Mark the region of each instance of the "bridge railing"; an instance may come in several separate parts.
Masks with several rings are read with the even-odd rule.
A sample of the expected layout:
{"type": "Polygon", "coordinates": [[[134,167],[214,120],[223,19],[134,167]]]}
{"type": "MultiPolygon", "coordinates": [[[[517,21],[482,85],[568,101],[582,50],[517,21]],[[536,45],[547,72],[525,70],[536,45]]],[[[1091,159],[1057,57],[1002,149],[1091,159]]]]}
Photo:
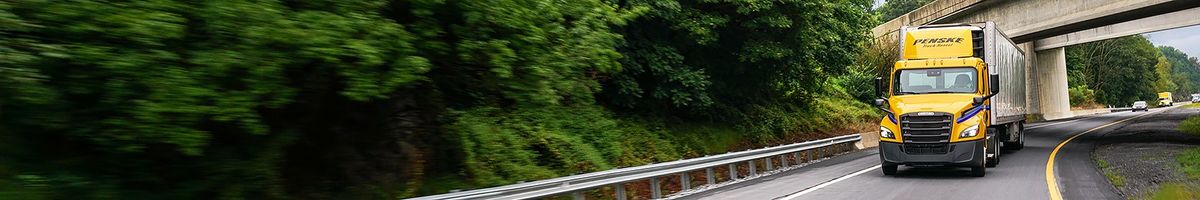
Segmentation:
{"type": "Polygon", "coordinates": [[[664,197],[663,180],[677,177],[679,192],[688,192],[693,190],[691,173],[703,171],[706,185],[713,185],[758,176],[760,163],[766,171],[774,171],[806,165],[837,154],[856,150],[854,143],[862,140],[859,134],[848,135],[799,143],[723,154],[633,167],[616,169],[502,186],[413,198],[413,200],[499,199],[530,199],[552,197],[570,196],[574,199],[584,199],[584,193],[602,188],[611,192],[615,199],[624,200],[630,196],[625,187],[629,182],[649,181],[649,197],[656,199],[664,197]],[[715,168],[725,168],[729,171],[719,178],[715,168]],[[745,166],[745,171],[740,171],[739,166],[745,166]],[[746,172],[746,176],[742,176],[739,172],[746,172]]]}

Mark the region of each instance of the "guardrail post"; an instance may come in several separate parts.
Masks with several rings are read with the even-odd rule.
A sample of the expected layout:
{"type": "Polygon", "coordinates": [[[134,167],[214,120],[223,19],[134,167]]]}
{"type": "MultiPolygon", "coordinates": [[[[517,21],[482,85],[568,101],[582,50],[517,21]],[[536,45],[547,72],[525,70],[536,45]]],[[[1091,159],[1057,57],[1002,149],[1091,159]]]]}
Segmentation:
{"type": "Polygon", "coordinates": [[[748,160],[749,170],[749,175],[752,176],[757,175],[757,172],[755,160],[750,160],[749,162],[748,160]]]}
{"type": "Polygon", "coordinates": [[[788,154],[783,154],[785,155],[779,155],[782,167],[783,168],[788,168],[789,166],[789,162],[787,157],[786,155],[788,154]]]}
{"type": "Polygon", "coordinates": [[[690,175],[686,172],[681,172],[679,175],[680,177],[681,191],[685,191],[690,189],[691,188],[690,184],[691,180],[690,175]]]}
{"type": "Polygon", "coordinates": [[[650,179],[651,185],[650,183],[651,197],[653,199],[660,199],[662,195],[661,194],[660,185],[659,181],[657,177],[650,179]]]}
{"type": "Polygon", "coordinates": [[[575,200],[584,200],[584,196],[583,196],[582,192],[573,192],[572,195],[572,199],[575,200]]]}
{"type": "Polygon", "coordinates": [[[736,164],[732,163],[730,164],[728,164],[730,180],[737,180],[738,178],[736,166],[736,164]]]}
{"type": "Polygon", "coordinates": [[[801,156],[802,151],[796,151],[793,156],[796,162],[796,165],[801,165],[805,162],[801,159],[805,158],[801,156]]]}
{"type": "Polygon", "coordinates": [[[614,185],[614,187],[616,200],[627,200],[625,188],[623,183],[618,183],[614,185]]]}
{"type": "Polygon", "coordinates": [[[711,168],[706,168],[706,173],[707,183],[708,185],[712,185],[715,184],[715,173],[713,169],[713,168],[709,167],[711,168]]]}
{"type": "Polygon", "coordinates": [[[805,153],[808,157],[808,159],[806,161],[811,163],[812,162],[815,160],[815,153],[816,149],[811,149],[805,152],[807,153],[805,153]]]}
{"type": "Polygon", "coordinates": [[[773,169],[773,163],[771,157],[766,157],[765,160],[765,167],[766,171],[772,171],[773,169]]]}

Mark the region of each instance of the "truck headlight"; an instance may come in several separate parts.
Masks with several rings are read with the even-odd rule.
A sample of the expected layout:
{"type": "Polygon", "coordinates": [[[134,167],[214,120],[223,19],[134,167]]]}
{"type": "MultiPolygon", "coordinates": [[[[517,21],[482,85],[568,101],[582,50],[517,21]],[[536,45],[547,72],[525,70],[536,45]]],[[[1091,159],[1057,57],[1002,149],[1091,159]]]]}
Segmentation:
{"type": "Polygon", "coordinates": [[[881,126],[880,129],[880,136],[883,138],[890,138],[894,139],[895,137],[892,131],[891,131],[885,127],[881,126]]]}
{"type": "Polygon", "coordinates": [[[978,124],[977,124],[967,128],[960,132],[960,137],[958,138],[963,138],[972,137],[976,136],[978,132],[978,124]]]}

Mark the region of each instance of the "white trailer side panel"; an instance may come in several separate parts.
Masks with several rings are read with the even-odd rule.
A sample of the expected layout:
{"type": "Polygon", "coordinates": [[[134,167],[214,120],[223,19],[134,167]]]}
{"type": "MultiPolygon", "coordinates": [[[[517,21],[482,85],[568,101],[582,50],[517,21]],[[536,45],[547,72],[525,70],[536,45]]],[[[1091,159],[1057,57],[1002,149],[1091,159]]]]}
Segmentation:
{"type": "Polygon", "coordinates": [[[988,74],[999,74],[1000,92],[991,99],[992,124],[1004,124],[1024,120],[1027,112],[1026,107],[1026,81],[1025,76],[1027,68],[1025,64],[1025,55],[1008,37],[998,30],[993,22],[986,22],[983,30],[985,43],[984,50],[984,61],[989,65],[988,74]]]}

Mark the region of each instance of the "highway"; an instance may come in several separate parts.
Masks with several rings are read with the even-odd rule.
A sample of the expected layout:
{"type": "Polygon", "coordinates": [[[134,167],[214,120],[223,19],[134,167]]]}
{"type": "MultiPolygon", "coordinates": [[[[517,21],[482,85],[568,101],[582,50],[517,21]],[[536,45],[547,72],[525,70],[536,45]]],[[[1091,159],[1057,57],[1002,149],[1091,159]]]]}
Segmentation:
{"type": "Polygon", "coordinates": [[[921,168],[901,167],[899,176],[885,176],[879,168],[879,155],[876,149],[867,149],[835,158],[799,169],[686,196],[678,199],[1052,199],[1048,182],[1054,182],[1064,199],[1123,199],[1096,169],[1091,158],[1091,152],[1096,146],[1090,141],[1102,136],[1104,132],[1119,128],[1134,121],[1128,119],[1157,114],[1167,108],[1160,108],[1145,112],[1126,112],[1108,113],[1072,119],[1027,124],[1026,146],[1023,150],[1004,153],[997,167],[988,169],[986,177],[970,177],[968,168],[921,168]],[[1084,132],[1088,132],[1062,146],[1058,151],[1054,163],[1053,180],[1048,180],[1047,167],[1051,152],[1063,141],[1084,132]]]}

